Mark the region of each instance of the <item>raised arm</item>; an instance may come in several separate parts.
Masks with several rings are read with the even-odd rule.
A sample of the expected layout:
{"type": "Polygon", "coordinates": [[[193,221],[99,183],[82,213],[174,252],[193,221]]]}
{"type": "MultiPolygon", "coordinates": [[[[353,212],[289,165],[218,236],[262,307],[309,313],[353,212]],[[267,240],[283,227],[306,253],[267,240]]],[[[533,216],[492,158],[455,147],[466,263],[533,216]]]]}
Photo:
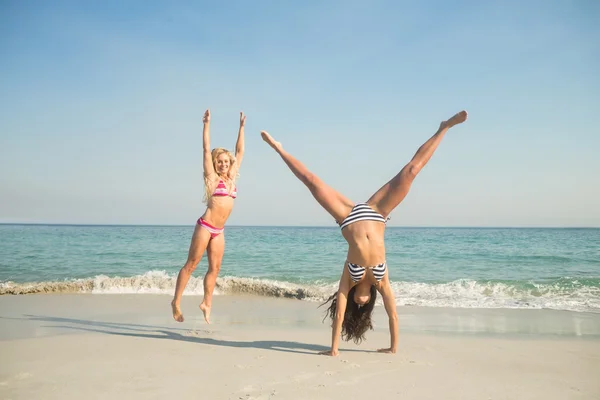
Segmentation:
{"type": "Polygon", "coordinates": [[[203,159],[204,173],[205,179],[215,174],[215,172],[211,153],[210,144],[210,111],[211,110],[207,109],[204,114],[203,121],[204,125],[203,130],[203,159]]]}
{"type": "Polygon", "coordinates": [[[386,348],[378,349],[379,352],[388,353],[396,353],[398,348],[399,336],[399,327],[394,294],[388,279],[387,274],[380,286],[379,291],[382,296],[385,309],[388,315],[390,335],[390,347],[386,348]]]}
{"type": "Polygon", "coordinates": [[[240,122],[238,136],[235,149],[235,153],[237,169],[239,170],[244,154],[245,145],[244,142],[244,129],[245,125],[246,117],[241,111],[240,113],[240,122]]]}

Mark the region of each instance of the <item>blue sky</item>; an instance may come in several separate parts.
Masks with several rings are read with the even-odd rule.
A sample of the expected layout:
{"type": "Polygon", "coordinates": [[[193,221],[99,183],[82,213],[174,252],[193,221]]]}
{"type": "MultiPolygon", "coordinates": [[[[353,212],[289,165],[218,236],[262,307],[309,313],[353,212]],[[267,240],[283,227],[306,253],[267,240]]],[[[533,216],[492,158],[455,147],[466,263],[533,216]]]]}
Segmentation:
{"type": "Polygon", "coordinates": [[[238,185],[239,194],[229,225],[335,225],[258,134],[264,128],[329,184],[355,201],[364,201],[408,162],[418,147],[434,133],[440,121],[463,109],[469,110],[469,122],[450,131],[404,201],[392,214],[391,226],[600,226],[600,142],[598,124],[600,113],[600,5],[592,1],[531,1],[523,2],[417,1],[195,2],[113,1],[93,2],[0,1],[0,222],[111,224],[192,224],[204,212],[201,147],[203,110],[212,109],[212,146],[234,147],[240,110],[247,114],[246,153],[238,185]]]}

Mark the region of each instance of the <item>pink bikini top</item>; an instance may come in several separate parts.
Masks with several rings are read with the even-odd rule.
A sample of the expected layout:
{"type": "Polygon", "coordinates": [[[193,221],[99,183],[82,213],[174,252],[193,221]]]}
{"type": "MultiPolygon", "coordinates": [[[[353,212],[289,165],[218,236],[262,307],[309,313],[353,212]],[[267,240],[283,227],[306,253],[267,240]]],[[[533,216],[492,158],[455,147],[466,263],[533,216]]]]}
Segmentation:
{"type": "Polygon", "coordinates": [[[220,179],[218,184],[213,193],[213,196],[229,196],[233,198],[234,200],[237,196],[237,190],[235,185],[233,186],[233,190],[230,195],[225,184],[222,179],[220,179]]]}

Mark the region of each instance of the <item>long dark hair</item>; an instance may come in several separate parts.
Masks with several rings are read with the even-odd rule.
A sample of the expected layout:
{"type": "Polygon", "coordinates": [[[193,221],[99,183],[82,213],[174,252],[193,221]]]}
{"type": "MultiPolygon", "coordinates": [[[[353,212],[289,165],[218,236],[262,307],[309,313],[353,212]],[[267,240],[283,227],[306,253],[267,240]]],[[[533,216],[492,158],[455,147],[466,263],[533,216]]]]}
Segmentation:
{"type": "MultiPolygon", "coordinates": [[[[360,306],[354,301],[354,297],[356,286],[349,291],[347,298],[347,303],[343,321],[341,334],[343,340],[348,341],[353,340],[356,344],[360,344],[364,340],[366,331],[373,328],[371,317],[377,295],[375,287],[371,284],[370,291],[370,298],[369,302],[360,306]]],[[[322,306],[332,301],[326,312],[323,321],[329,316],[332,320],[332,326],[335,321],[335,317],[337,309],[337,291],[326,301],[318,307],[322,306]]]]}

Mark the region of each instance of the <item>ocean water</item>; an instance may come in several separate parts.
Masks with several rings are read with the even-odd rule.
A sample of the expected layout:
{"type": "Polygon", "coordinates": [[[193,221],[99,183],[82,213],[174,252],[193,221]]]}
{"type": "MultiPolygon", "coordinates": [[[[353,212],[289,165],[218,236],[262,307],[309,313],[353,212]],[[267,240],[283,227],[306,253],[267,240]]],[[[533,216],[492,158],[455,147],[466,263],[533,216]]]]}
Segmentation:
{"type": "MultiPolygon", "coordinates": [[[[387,227],[386,232],[387,260],[397,304],[437,307],[480,308],[542,308],[600,313],[600,229],[474,228],[401,228],[387,227]]],[[[185,261],[194,226],[74,226],[52,225],[0,225],[0,294],[53,292],[128,293],[173,293],[177,273],[185,261]]],[[[225,254],[216,293],[222,295],[243,292],[266,296],[292,297],[309,301],[321,301],[334,292],[343,268],[347,247],[338,228],[278,227],[227,227],[225,254]]],[[[202,280],[208,262],[204,256],[184,294],[202,294],[202,280]]]]}

